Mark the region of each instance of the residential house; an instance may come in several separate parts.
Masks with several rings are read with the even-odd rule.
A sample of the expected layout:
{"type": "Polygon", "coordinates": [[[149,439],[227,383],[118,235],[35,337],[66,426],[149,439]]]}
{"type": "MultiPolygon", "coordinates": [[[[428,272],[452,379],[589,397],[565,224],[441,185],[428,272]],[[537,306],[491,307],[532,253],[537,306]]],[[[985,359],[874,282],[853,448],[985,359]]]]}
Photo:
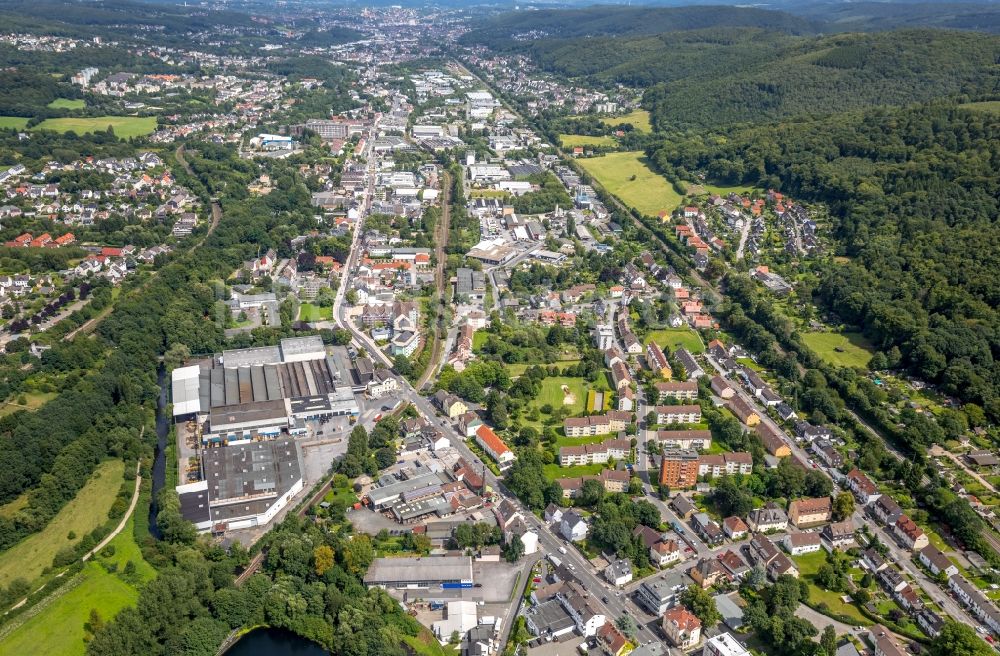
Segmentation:
{"type": "Polygon", "coordinates": [[[677,606],[667,610],[662,619],[662,628],[670,643],[684,651],[691,650],[701,642],[701,621],[685,607],[677,606]]]}
{"type": "Polygon", "coordinates": [[[879,585],[887,592],[891,594],[902,589],[907,583],[900,570],[893,566],[888,566],[877,573],[875,578],[879,585]]]}
{"type": "Polygon", "coordinates": [[[896,501],[890,495],[880,495],[869,507],[869,512],[880,522],[884,525],[889,526],[893,526],[904,513],[896,501]]]}
{"type": "Polygon", "coordinates": [[[932,545],[928,545],[919,551],[919,561],[930,570],[933,575],[938,576],[943,572],[947,578],[958,574],[958,569],[956,565],[949,560],[942,551],[932,545]]]}
{"type": "Polygon", "coordinates": [[[631,452],[631,440],[624,438],[612,438],[596,444],[561,447],[559,453],[559,462],[561,466],[567,466],[585,464],[603,464],[613,460],[624,460],[631,452]]]}
{"type": "Polygon", "coordinates": [[[662,455],[659,482],[660,486],[665,486],[671,489],[681,489],[693,487],[697,482],[700,465],[700,459],[697,452],[690,450],[682,450],[673,449],[664,451],[662,455]]]}
{"type": "Polygon", "coordinates": [[[492,428],[486,425],[482,425],[477,429],[475,439],[477,444],[492,458],[499,464],[503,466],[513,462],[515,460],[515,456],[511,449],[495,433],[492,428]]]}
{"type": "Polygon", "coordinates": [[[906,515],[902,515],[891,528],[892,532],[901,544],[911,551],[919,551],[929,545],[929,539],[923,530],[906,515]]]}
{"type": "Polygon", "coordinates": [[[774,430],[769,423],[761,422],[756,425],[755,429],[760,437],[767,452],[778,458],[787,457],[791,455],[791,449],[789,444],[782,433],[775,429],[774,430]]]}
{"type": "Polygon", "coordinates": [[[692,354],[686,348],[679,348],[674,351],[674,356],[678,364],[683,367],[688,379],[691,380],[705,375],[704,371],[700,366],[692,354]]]}
{"type": "Polygon", "coordinates": [[[795,500],[790,503],[788,511],[789,520],[797,529],[830,521],[832,514],[832,505],[830,497],[823,497],[819,498],[808,498],[795,500]]]}
{"type": "Polygon", "coordinates": [[[735,395],[730,398],[725,406],[745,425],[749,427],[759,426],[761,419],[759,415],[742,397],[735,395]]]}
{"type": "Polygon", "coordinates": [[[765,535],[756,535],[751,538],[749,545],[749,553],[756,563],[762,565],[765,569],[769,578],[774,580],[783,575],[788,574],[798,578],[798,571],[790,559],[765,535]]]}
{"type": "Polygon", "coordinates": [[[915,614],[917,623],[924,632],[931,638],[936,638],[941,632],[945,624],[945,620],[935,612],[926,607],[915,614]]]}
{"type": "Polygon", "coordinates": [[[633,577],[632,566],[630,561],[626,558],[621,558],[612,562],[604,569],[603,574],[606,580],[613,585],[620,587],[630,582],[633,577]]]}
{"type": "Polygon", "coordinates": [[[866,505],[874,501],[880,496],[877,486],[862,472],[858,469],[854,468],[847,474],[847,483],[848,487],[862,504],[866,505]]]}
{"type": "Polygon", "coordinates": [[[770,502],[762,507],[751,511],[747,517],[747,524],[751,530],[759,533],[763,533],[773,531],[782,531],[788,528],[788,518],[785,512],[773,502],[770,502]]]}
{"type": "Polygon", "coordinates": [[[844,462],[843,457],[830,441],[822,439],[813,442],[810,447],[811,451],[823,462],[830,467],[837,469],[843,466],[844,462]]]}
{"type": "Polygon", "coordinates": [[[439,390],[433,397],[435,405],[447,416],[452,420],[468,412],[468,406],[458,397],[450,394],[443,390],[439,390]]]}
{"type": "Polygon", "coordinates": [[[659,381],[654,383],[654,387],[657,391],[659,403],[665,403],[668,399],[689,400],[695,400],[698,396],[698,384],[694,381],[685,381],[681,382],[671,381],[659,381]]]}
{"type": "Polygon", "coordinates": [[[872,643],[874,656],[906,656],[906,651],[898,646],[893,635],[883,626],[879,624],[875,624],[870,629],[868,635],[868,640],[872,643]]]}
{"type": "Polygon", "coordinates": [[[722,582],[726,582],[730,579],[729,574],[724,565],[716,558],[710,556],[699,560],[688,570],[688,574],[701,588],[706,589],[710,588],[722,582]]]}
{"type": "Polygon", "coordinates": [[[672,375],[672,370],[666,357],[662,350],[654,341],[650,341],[646,348],[646,359],[648,367],[656,374],[665,379],[669,380],[672,375]]]}
{"type": "Polygon", "coordinates": [[[743,539],[749,533],[749,528],[743,520],[736,516],[731,516],[724,519],[722,525],[725,535],[734,541],[743,539]]]}
{"type": "Polygon", "coordinates": [[[668,448],[683,449],[706,450],[711,449],[712,435],[710,430],[661,430],[656,432],[655,438],[662,448],[668,448]]]}
{"type": "Polygon", "coordinates": [[[657,424],[695,424],[701,422],[701,407],[698,405],[659,405],[652,408],[656,414],[657,424]]]}
{"type": "Polygon", "coordinates": [[[824,542],[824,547],[829,550],[838,549],[845,550],[856,546],[854,527],[853,523],[850,519],[840,522],[834,522],[824,527],[821,533],[821,537],[824,542]]]}
{"type": "Polygon", "coordinates": [[[724,400],[729,400],[735,395],[735,391],[723,377],[716,375],[711,380],[711,388],[713,393],[724,400]]]}
{"type": "Polygon", "coordinates": [[[819,534],[812,532],[787,533],[782,542],[783,546],[791,555],[795,556],[818,551],[821,549],[821,542],[819,534]]]}
{"type": "Polygon", "coordinates": [[[681,519],[686,520],[690,518],[697,510],[696,506],[686,497],[682,494],[678,493],[671,500],[670,504],[676,513],[681,519]]]}
{"type": "Polygon", "coordinates": [[[588,531],[588,525],[579,514],[574,511],[569,511],[563,515],[560,525],[560,532],[564,538],[572,542],[580,541],[586,538],[588,531]]]}
{"type": "Polygon", "coordinates": [[[877,573],[889,566],[884,559],[875,549],[869,548],[862,553],[861,563],[864,567],[873,573],[877,573]]]}
{"type": "Polygon", "coordinates": [[[736,581],[742,580],[750,570],[749,566],[738,554],[735,550],[729,549],[718,554],[717,558],[723,565],[732,579],[736,581]]]}
{"type": "Polygon", "coordinates": [[[724,540],[724,535],[718,524],[705,513],[696,513],[694,516],[694,526],[697,533],[708,545],[712,546],[720,544],[724,540]]]}
{"type": "Polygon", "coordinates": [[[628,640],[617,628],[613,623],[607,621],[597,632],[597,640],[602,649],[607,656],[624,656],[632,650],[632,645],[628,640]]]}

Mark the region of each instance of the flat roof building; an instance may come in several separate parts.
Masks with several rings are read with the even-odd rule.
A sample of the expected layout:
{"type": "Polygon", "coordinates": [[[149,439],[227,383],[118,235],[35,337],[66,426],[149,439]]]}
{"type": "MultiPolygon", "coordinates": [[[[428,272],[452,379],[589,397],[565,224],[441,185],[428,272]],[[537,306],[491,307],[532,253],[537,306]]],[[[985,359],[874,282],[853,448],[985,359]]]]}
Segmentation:
{"type": "Polygon", "coordinates": [[[446,585],[458,587],[473,587],[473,569],[471,556],[433,556],[412,558],[378,558],[373,561],[364,578],[364,583],[370,587],[395,588],[428,588],[446,585]]]}

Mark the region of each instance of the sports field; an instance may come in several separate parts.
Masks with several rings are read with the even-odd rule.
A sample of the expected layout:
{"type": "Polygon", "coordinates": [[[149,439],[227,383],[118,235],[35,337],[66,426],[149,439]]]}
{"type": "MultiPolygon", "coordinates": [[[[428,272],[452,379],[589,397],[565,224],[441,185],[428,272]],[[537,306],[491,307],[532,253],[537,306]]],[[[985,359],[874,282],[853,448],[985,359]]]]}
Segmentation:
{"type": "Polygon", "coordinates": [[[94,474],[73,500],[64,506],[42,531],[35,533],[0,555],[0,586],[7,586],[14,578],[23,578],[29,581],[36,579],[46,567],[50,566],[57,552],[64,547],[76,544],[88,533],[105,522],[123,481],[124,463],[120,460],[110,460],[99,465],[94,474]],[[67,537],[71,531],[76,534],[72,540],[67,537]]]}
{"type": "Polygon", "coordinates": [[[673,211],[680,203],[682,199],[666,179],[653,171],[645,163],[645,154],[641,151],[628,151],[607,154],[600,157],[578,159],[581,166],[611,193],[619,197],[621,201],[647,215],[656,216],[662,211],[673,211]]]}
{"type": "Polygon", "coordinates": [[[665,348],[672,352],[678,347],[682,347],[694,354],[705,352],[705,346],[700,336],[696,331],[683,327],[651,331],[644,340],[644,345],[654,340],[661,348],[665,348]]]}
{"type": "Polygon", "coordinates": [[[330,320],[332,317],[332,307],[323,307],[308,303],[304,303],[300,305],[299,318],[300,321],[312,322],[324,320],[330,320]]]}
{"type": "Polygon", "coordinates": [[[0,116],[0,129],[23,129],[26,125],[29,119],[24,117],[6,116],[0,116]]]}
{"type": "Polygon", "coordinates": [[[567,148],[579,146],[584,147],[590,146],[597,147],[613,147],[616,143],[612,137],[605,135],[600,135],[596,136],[586,135],[560,134],[560,141],[562,146],[567,148]]]}
{"type": "Polygon", "coordinates": [[[58,98],[49,103],[47,107],[55,109],[60,108],[75,110],[78,109],[84,109],[86,105],[84,100],[80,99],[74,99],[58,98]]]}
{"type": "MultiPolygon", "coordinates": [[[[90,561],[80,573],[55,592],[49,600],[39,602],[40,611],[30,616],[0,640],[0,653],[21,654],[35,653],[75,656],[84,654],[86,649],[84,624],[88,622],[91,609],[96,609],[104,621],[108,621],[124,608],[136,602],[138,591],[118,574],[109,573],[99,562],[90,561]]],[[[110,544],[115,546],[115,554],[107,559],[97,556],[105,562],[116,564],[118,572],[123,572],[129,560],[135,565],[137,581],[150,581],[155,575],[153,568],[144,560],[133,538],[132,520],[130,519],[125,528],[110,544]]]]}
{"type": "Polygon", "coordinates": [[[79,134],[106,130],[110,125],[114,130],[117,137],[124,138],[146,135],[154,131],[156,127],[156,117],[106,116],[87,118],[60,118],[48,119],[31,129],[34,130],[51,130],[59,132],[72,132],[79,134]]]}
{"type": "Polygon", "coordinates": [[[806,332],[801,335],[804,342],[820,357],[832,365],[859,368],[866,368],[872,354],[872,346],[862,334],[853,332],[806,332]]]}

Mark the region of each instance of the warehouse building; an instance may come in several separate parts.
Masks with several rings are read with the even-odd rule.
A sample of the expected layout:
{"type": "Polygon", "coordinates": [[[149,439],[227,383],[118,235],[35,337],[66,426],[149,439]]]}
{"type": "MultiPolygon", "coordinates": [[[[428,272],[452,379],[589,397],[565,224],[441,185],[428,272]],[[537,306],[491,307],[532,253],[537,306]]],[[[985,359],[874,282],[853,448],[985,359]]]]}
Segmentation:
{"type": "Polygon", "coordinates": [[[342,373],[335,359],[328,354],[319,336],[283,339],[279,346],[262,347],[224,351],[222,355],[195,365],[175,369],[172,373],[172,394],[175,420],[194,419],[202,428],[203,444],[233,444],[259,439],[275,438],[282,434],[297,435],[306,434],[306,421],[332,417],[359,414],[351,377],[342,373]]]}
{"type": "Polygon", "coordinates": [[[300,447],[293,439],[286,439],[252,442],[204,450],[202,462],[204,477],[202,481],[176,486],[183,517],[193,523],[199,531],[221,532],[267,525],[303,488],[300,447]]]}
{"type": "Polygon", "coordinates": [[[473,588],[473,569],[471,556],[433,556],[413,558],[381,558],[375,559],[364,577],[364,583],[369,587],[404,589],[427,588],[441,587],[446,588],[473,588]]]}

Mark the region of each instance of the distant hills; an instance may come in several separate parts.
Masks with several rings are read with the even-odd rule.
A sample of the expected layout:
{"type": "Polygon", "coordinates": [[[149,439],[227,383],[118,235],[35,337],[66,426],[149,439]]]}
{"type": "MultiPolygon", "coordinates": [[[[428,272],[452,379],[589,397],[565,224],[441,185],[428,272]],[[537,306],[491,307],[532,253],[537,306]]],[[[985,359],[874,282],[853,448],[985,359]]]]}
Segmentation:
{"type": "Polygon", "coordinates": [[[576,10],[526,12],[500,16],[465,36],[466,43],[484,43],[498,51],[529,55],[542,69],[571,78],[582,78],[598,86],[618,83],[648,88],[644,102],[659,126],[708,126],[800,116],[816,116],[880,105],[901,105],[962,94],[972,97],[995,93],[1000,87],[1000,37],[967,31],[912,29],[878,32],[819,34],[815,23],[776,11],[713,7],[657,8],[603,7],[576,10]]]}

